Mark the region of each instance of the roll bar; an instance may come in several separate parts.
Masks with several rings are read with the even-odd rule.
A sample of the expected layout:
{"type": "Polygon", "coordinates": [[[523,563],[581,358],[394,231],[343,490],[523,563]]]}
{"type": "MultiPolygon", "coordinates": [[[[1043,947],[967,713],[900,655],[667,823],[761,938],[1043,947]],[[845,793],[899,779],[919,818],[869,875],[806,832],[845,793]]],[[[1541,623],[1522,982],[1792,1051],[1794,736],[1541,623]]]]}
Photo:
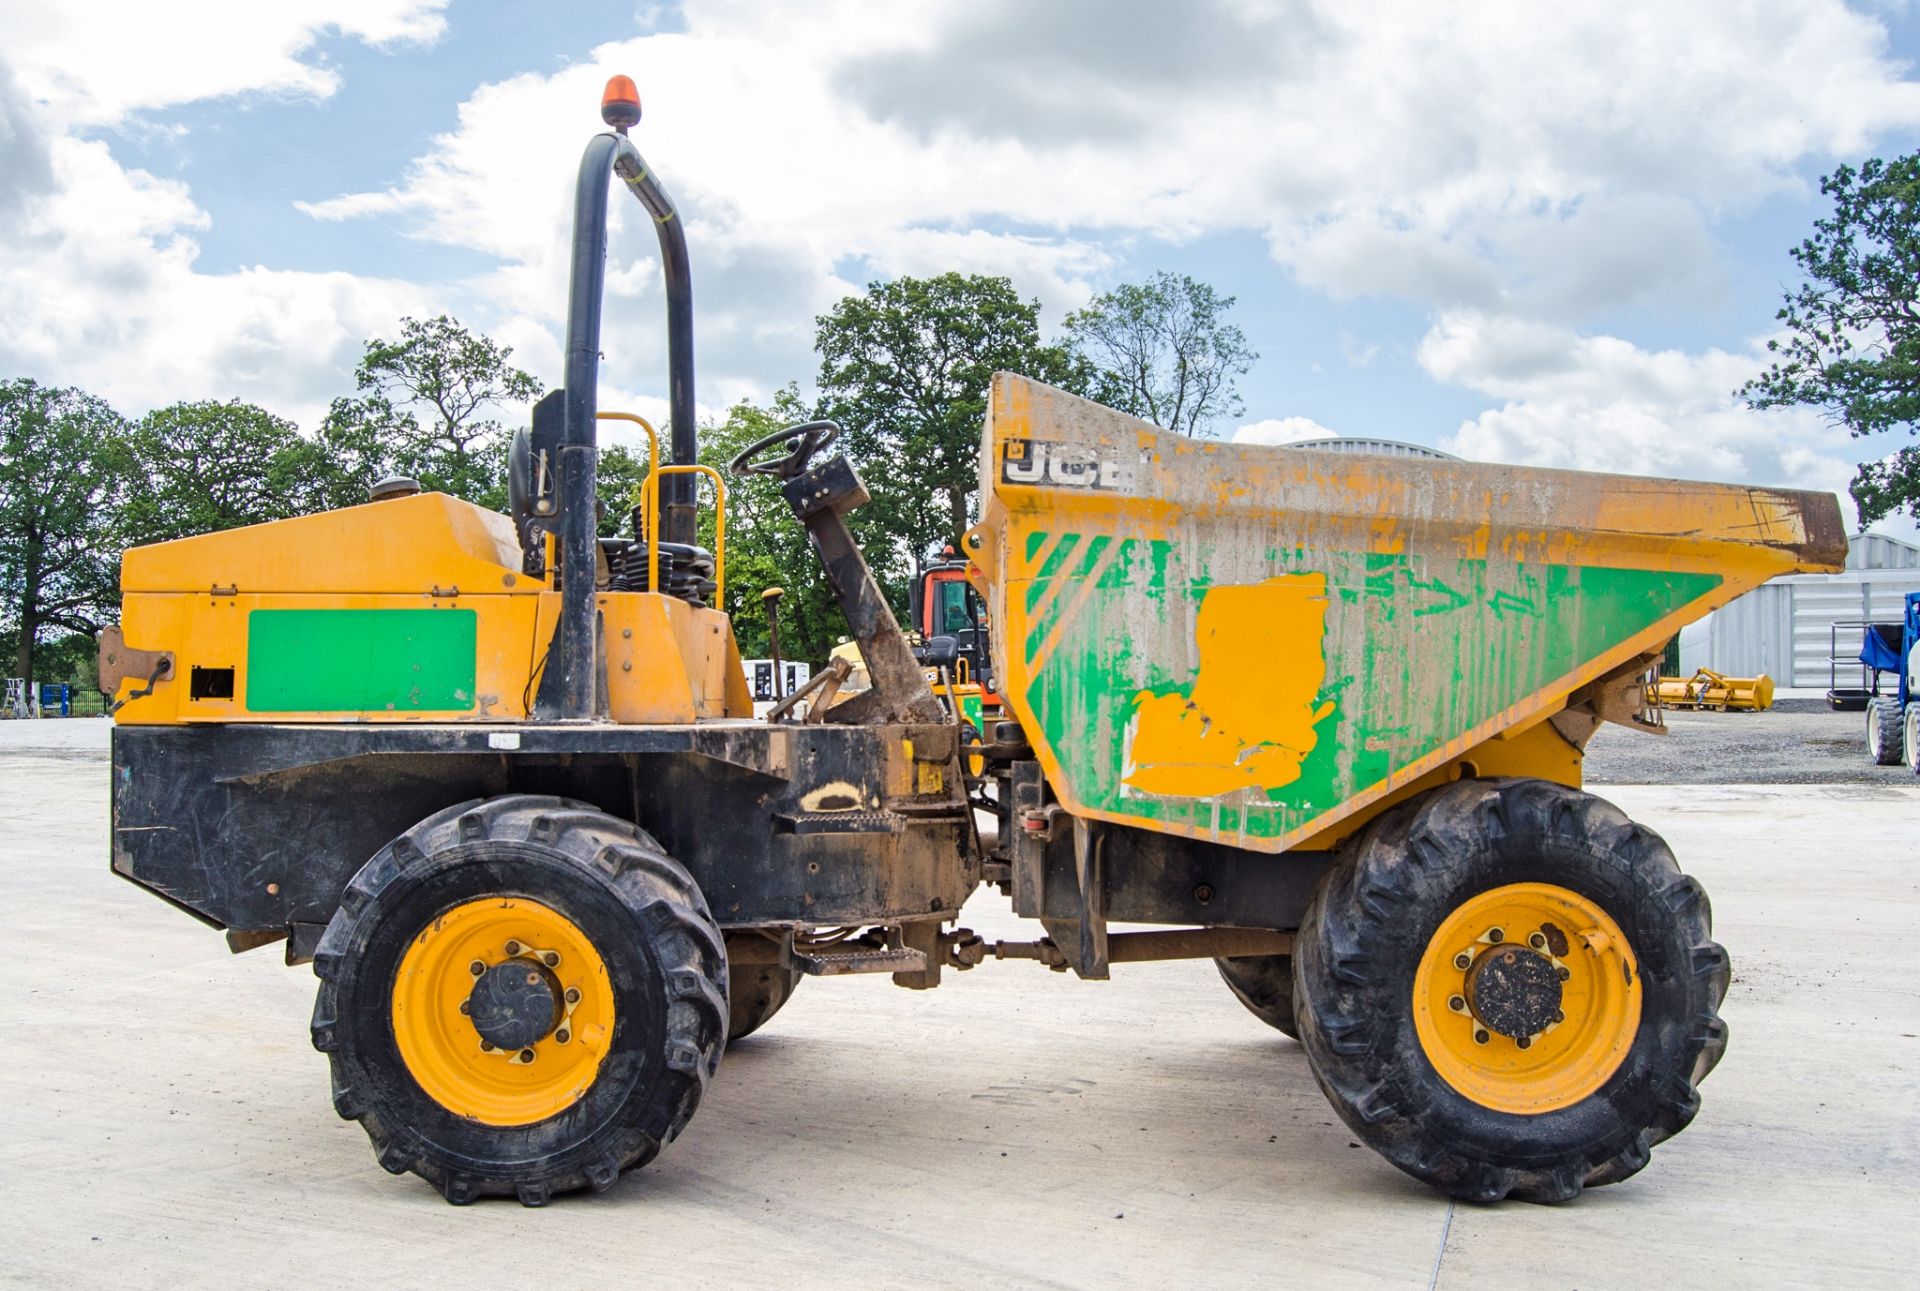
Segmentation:
{"type": "MultiPolygon", "coordinates": [[[[596,485],[597,437],[597,387],[611,177],[616,174],[653,218],[661,252],[667,300],[671,457],[676,466],[697,460],[691,278],[683,227],[671,200],[625,133],[640,116],[637,100],[626,113],[602,111],[614,129],[591,138],[583,156],[577,181],[565,360],[564,419],[557,468],[562,604],[538,707],[542,717],[586,721],[599,715],[595,591],[597,542],[596,485]]],[[[696,538],[690,475],[677,472],[664,480],[658,530],[668,541],[690,543],[696,538]]]]}

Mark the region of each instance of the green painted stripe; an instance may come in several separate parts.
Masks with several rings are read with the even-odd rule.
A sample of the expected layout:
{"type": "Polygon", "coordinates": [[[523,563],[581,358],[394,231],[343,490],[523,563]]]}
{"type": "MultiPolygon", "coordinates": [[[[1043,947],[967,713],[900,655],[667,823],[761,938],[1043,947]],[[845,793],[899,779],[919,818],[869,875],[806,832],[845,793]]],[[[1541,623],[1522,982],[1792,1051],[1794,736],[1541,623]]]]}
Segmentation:
{"type": "Polygon", "coordinates": [[[1058,573],[1061,566],[1079,543],[1080,534],[1064,534],[1048,554],[1047,558],[1028,585],[1026,592],[1026,607],[1029,613],[1034,610],[1045,591],[1051,578],[1058,573]]]}
{"type": "MultiPolygon", "coordinates": [[[[1187,671],[1195,644],[1184,634],[1212,586],[1212,549],[1188,547],[1176,562],[1169,543],[1142,541],[1122,550],[1044,665],[1027,679],[1026,696],[1076,798],[1090,807],[1142,820],[1270,839],[1305,824],[1526,698],[1561,685],[1576,669],[1719,586],[1720,576],[1660,570],[1500,562],[1303,548],[1269,551],[1270,573],[1323,572],[1328,582],[1324,680],[1312,704],[1333,704],[1297,781],[1275,790],[1211,799],[1165,797],[1132,789],[1125,781],[1131,722],[1141,694],[1190,694],[1197,674],[1187,671]]],[[[1027,658],[1050,625],[1034,623],[1027,658]]],[[[1254,581],[1236,559],[1234,581],[1254,581]]],[[[1088,577],[1093,564],[1075,562],[1076,578],[1088,577]]]]}
{"type": "Polygon", "coordinates": [[[1077,580],[1085,579],[1090,573],[1102,554],[1112,541],[1111,537],[1099,534],[1086,544],[1085,552],[1075,569],[1072,577],[1077,580]]]}
{"type": "Polygon", "coordinates": [[[471,711],[476,704],[477,612],[470,609],[261,609],[249,613],[246,708],[253,712],[471,711]]]}
{"type": "MultiPolygon", "coordinates": [[[[1064,584],[1046,606],[1044,614],[1034,612],[1026,642],[1026,659],[1033,659],[1073,600],[1074,590],[1070,584],[1085,582],[1113,540],[1108,535],[1098,535],[1081,546],[1081,556],[1070,572],[1062,575],[1064,584]]],[[[1029,599],[1029,612],[1037,610],[1030,590],[1029,599]]],[[[1061,541],[1064,546],[1069,539],[1077,539],[1078,535],[1069,535],[1061,541]]],[[[1045,586],[1036,580],[1035,587],[1045,586]]]]}

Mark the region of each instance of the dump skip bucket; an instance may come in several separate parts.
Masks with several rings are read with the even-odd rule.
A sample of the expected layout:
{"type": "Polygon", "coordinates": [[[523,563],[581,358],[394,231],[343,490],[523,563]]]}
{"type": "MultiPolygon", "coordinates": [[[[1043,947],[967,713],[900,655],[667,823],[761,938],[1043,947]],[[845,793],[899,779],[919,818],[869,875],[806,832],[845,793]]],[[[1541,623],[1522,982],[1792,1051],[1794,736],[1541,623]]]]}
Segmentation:
{"type": "Polygon", "coordinates": [[[1778,574],[1839,570],[1847,547],[1837,500],[1832,495],[1715,484],[1190,440],[1035,382],[1003,373],[995,378],[982,464],[983,518],[967,539],[992,616],[997,677],[1062,802],[1076,814],[1277,852],[1296,845],[1482,743],[1546,720],[1579,688],[1657,652],[1680,627],[1778,574]]]}

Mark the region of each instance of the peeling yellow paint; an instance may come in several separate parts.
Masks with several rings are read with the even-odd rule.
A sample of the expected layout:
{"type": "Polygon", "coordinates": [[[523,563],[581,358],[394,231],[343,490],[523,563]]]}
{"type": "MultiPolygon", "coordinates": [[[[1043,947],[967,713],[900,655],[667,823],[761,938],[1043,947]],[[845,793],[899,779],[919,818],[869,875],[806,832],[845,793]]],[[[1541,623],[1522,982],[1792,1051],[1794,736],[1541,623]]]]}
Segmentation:
{"type": "Polygon", "coordinates": [[[1144,792],[1171,796],[1211,797],[1249,787],[1280,788],[1299,778],[1301,762],[1319,741],[1314,726],[1333,712],[1334,703],[1314,704],[1325,678],[1324,639],[1328,584],[1322,572],[1282,575],[1253,585],[1213,587],[1205,594],[1196,621],[1199,669],[1190,694],[1141,692],[1135,698],[1136,717],[1126,783],[1144,792]]]}

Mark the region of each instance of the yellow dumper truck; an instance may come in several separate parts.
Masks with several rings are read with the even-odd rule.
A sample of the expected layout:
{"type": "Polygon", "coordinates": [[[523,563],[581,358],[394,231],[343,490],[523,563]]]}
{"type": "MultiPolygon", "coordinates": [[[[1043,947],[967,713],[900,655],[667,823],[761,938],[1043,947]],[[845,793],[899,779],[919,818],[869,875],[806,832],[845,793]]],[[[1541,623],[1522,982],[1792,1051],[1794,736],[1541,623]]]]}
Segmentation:
{"type": "Polygon", "coordinates": [[[1095,980],[1149,959],[1209,958],[1248,1009],[1291,1037],[1353,1132],[1403,1170],[1461,1198],[1560,1201],[1634,1173],[1696,1114],[1699,1083],[1724,1051],[1728,957],[1712,939],[1708,900],[1657,835],[1581,789],[1582,748],[1602,722],[1659,731],[1646,676],[1675,630],[1774,575],[1839,568],[1846,543],[1833,497],[1756,488],[1191,441],[1012,374],[996,377],[981,447],[982,514],[960,553],[992,624],[993,673],[1007,716],[963,746],[959,713],[933,693],[844,520],[868,495],[825,422],[784,430],[743,453],[732,469],[775,476],[826,571],[872,683],[861,693],[755,720],[728,618],[710,604],[726,553],[697,548],[690,271],[676,209],[625,133],[640,115],[630,84],[615,80],[579,175],[565,387],[542,400],[511,451],[509,515],[401,487],[366,505],[127,551],[122,625],[102,643],[104,683],[115,691],[112,869],[250,948],[277,942],[320,977],[311,1038],[330,1063],[335,1107],[363,1126],[383,1167],[422,1175],[454,1202],[607,1187],[683,1131],[730,1043],[767,1022],[803,978],[881,972],[916,990],[991,958],[1037,960],[1095,980]],[[615,175],[655,218],[668,291],[671,442],[629,536],[595,536],[596,384],[608,196],[615,175]],[[986,943],[956,922],[983,885],[1037,922],[1032,941],[986,943]]]}

